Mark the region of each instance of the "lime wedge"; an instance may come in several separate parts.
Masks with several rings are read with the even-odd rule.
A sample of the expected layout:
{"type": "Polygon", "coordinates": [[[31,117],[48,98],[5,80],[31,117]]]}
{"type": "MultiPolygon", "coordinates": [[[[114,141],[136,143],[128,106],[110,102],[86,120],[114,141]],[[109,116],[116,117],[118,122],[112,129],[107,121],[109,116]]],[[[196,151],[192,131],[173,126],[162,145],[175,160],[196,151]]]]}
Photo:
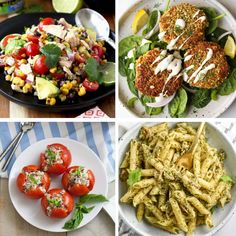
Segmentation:
{"type": "Polygon", "coordinates": [[[224,51],[225,55],[229,56],[232,59],[236,58],[235,57],[236,51],[236,47],[234,39],[230,36],[228,36],[226,43],[224,47],[224,51]]]}
{"type": "Polygon", "coordinates": [[[82,8],[84,2],[82,1],[84,0],[52,0],[53,8],[54,8],[56,12],[67,13],[75,13],[82,8]]]}
{"type": "Polygon", "coordinates": [[[147,12],[143,9],[139,10],[136,14],[134,19],[132,23],[132,30],[133,34],[135,34],[142,28],[143,28],[144,25],[147,24],[149,16],[148,16],[147,12]]]}
{"type": "Polygon", "coordinates": [[[103,78],[103,82],[104,86],[110,86],[115,84],[115,63],[111,62],[108,62],[102,66],[103,78]]]}

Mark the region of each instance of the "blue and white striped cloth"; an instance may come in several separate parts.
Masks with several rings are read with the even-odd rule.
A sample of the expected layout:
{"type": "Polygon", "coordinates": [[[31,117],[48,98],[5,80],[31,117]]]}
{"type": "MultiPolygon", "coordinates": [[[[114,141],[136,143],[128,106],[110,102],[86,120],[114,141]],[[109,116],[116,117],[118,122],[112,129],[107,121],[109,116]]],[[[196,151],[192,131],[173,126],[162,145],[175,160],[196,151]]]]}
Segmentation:
{"type": "MultiPolygon", "coordinates": [[[[60,137],[73,139],[85,144],[95,152],[100,158],[104,164],[106,169],[109,182],[113,181],[115,177],[115,124],[113,123],[101,122],[103,123],[95,122],[91,123],[87,122],[82,123],[62,122],[37,122],[32,130],[28,131],[23,137],[18,147],[6,172],[4,173],[0,173],[0,177],[8,177],[13,164],[17,157],[23,151],[32,144],[43,139],[54,137],[60,137]]],[[[10,122],[0,122],[0,152],[1,154],[20,130],[20,123],[10,122]]],[[[3,164],[4,159],[0,164],[0,169],[3,164]]]]}

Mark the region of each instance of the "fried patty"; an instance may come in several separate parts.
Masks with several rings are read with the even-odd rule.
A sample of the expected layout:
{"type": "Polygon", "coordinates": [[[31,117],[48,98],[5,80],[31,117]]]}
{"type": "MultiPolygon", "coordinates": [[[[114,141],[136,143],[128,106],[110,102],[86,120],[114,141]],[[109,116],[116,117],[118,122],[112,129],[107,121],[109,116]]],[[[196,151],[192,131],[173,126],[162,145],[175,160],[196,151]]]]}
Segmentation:
{"type": "Polygon", "coordinates": [[[204,12],[196,7],[192,5],[187,3],[182,3],[184,4],[179,4],[173,7],[166,12],[161,16],[159,25],[160,27],[160,32],[165,32],[164,36],[162,40],[169,44],[173,40],[179,37],[177,41],[170,49],[178,49],[185,50],[191,47],[199,41],[205,40],[205,30],[208,26],[207,18],[204,12]],[[178,23],[176,26],[177,19],[185,22],[185,28],[178,27],[178,23]]]}
{"type": "MultiPolygon", "coordinates": [[[[182,80],[182,76],[177,75],[173,77],[166,83],[166,81],[171,72],[172,71],[165,70],[156,74],[155,73],[155,69],[159,62],[153,64],[153,63],[160,54],[163,51],[156,48],[152,50],[151,50],[139,58],[136,63],[136,78],[135,85],[138,90],[143,94],[149,96],[156,97],[162,93],[166,96],[170,96],[174,94],[179,87],[181,86],[182,80]]],[[[166,56],[171,55],[168,52],[166,56]]]]}
{"type": "MultiPolygon", "coordinates": [[[[190,49],[185,53],[192,58],[184,62],[184,66],[185,70],[191,66],[195,66],[191,69],[186,71],[187,77],[185,80],[192,86],[202,88],[206,88],[208,89],[217,87],[222,84],[227,77],[229,73],[230,68],[228,64],[223,50],[217,43],[209,42],[198,42],[195,47],[190,49]],[[210,49],[212,49],[213,53],[212,57],[205,63],[200,71],[199,70],[197,81],[195,80],[196,76],[193,76],[192,79],[190,78],[197,69],[202,65],[204,60],[205,60],[210,49]],[[210,66],[214,67],[206,72],[204,69],[210,66]]],[[[186,74],[184,77],[185,78],[186,74]]]]}

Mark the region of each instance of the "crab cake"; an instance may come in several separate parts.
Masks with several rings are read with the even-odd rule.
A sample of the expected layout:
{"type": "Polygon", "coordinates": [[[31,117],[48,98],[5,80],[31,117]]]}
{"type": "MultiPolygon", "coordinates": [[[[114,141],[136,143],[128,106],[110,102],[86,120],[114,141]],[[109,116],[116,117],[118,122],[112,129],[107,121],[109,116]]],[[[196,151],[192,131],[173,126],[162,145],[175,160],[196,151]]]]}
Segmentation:
{"type": "Polygon", "coordinates": [[[166,12],[161,16],[159,25],[160,29],[161,40],[165,41],[168,45],[167,49],[171,50],[174,49],[178,49],[185,50],[192,47],[196,42],[205,40],[205,30],[208,26],[207,18],[204,12],[196,7],[192,5],[187,3],[183,3],[175,6],[166,12]]]}
{"type": "Polygon", "coordinates": [[[217,87],[224,82],[228,75],[230,69],[225,56],[223,49],[217,43],[209,42],[198,42],[196,46],[188,50],[187,50],[184,63],[184,80],[192,86],[202,88],[206,88],[208,89],[217,87]]]}
{"type": "Polygon", "coordinates": [[[136,78],[135,85],[138,90],[143,94],[149,96],[156,97],[162,94],[167,97],[173,95],[176,91],[181,85],[182,81],[181,68],[182,70],[182,61],[173,54],[168,53],[167,50],[160,50],[156,48],[151,50],[144,55],[139,58],[136,63],[136,78]]]}

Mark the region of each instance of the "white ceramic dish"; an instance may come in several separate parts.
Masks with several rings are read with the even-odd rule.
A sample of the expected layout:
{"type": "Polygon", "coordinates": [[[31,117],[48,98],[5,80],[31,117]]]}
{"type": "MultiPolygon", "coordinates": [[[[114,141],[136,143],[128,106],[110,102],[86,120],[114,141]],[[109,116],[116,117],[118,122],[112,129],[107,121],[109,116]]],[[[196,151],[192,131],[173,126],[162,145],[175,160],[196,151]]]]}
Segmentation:
{"type": "MultiPolygon", "coordinates": [[[[106,196],[107,192],[107,179],[105,170],[103,165],[98,156],[90,149],[85,145],[74,140],[63,138],[49,138],[36,143],[32,145],[25,150],[20,155],[16,160],[12,168],[9,178],[9,191],[11,200],[14,206],[17,211],[27,222],[36,227],[40,229],[52,232],[63,232],[68,231],[63,229],[64,223],[70,219],[73,213],[67,217],[63,219],[53,219],[46,216],[43,211],[41,207],[40,200],[32,200],[27,198],[20,192],[16,186],[16,179],[18,175],[21,171],[24,166],[32,164],[39,164],[39,157],[40,153],[45,151],[47,145],[54,143],[61,143],[66,146],[71,151],[72,157],[72,161],[71,165],[77,165],[84,166],[93,171],[96,181],[93,189],[91,193],[102,194],[106,196]]],[[[84,218],[79,227],[79,228],[85,225],[91,221],[99,212],[102,208],[102,203],[96,204],[96,206],[89,214],[85,214],[84,218]]],[[[50,189],[55,187],[62,188],[61,181],[61,176],[51,176],[51,182],[50,189]]],[[[75,202],[78,200],[75,198],[75,202]]]]}
{"type": "MultiPolygon", "coordinates": [[[[144,8],[148,9],[152,9],[154,5],[160,3],[160,9],[164,9],[166,5],[167,0],[151,0],[147,1],[143,0],[139,0],[127,10],[121,18],[119,22],[119,40],[132,34],[131,27],[134,16],[138,10],[144,8]]],[[[217,117],[225,111],[232,103],[236,97],[236,93],[233,93],[227,96],[219,96],[218,101],[211,101],[205,108],[198,109],[191,107],[188,112],[187,117],[217,117]]],[[[214,0],[186,0],[185,2],[193,4],[200,7],[211,7],[215,8],[217,12],[226,14],[224,18],[220,20],[220,27],[233,32],[234,37],[236,38],[236,22],[234,18],[228,10],[220,3],[214,0]]],[[[134,115],[138,117],[150,117],[149,115],[145,114],[144,109],[140,102],[136,103],[134,108],[130,109],[126,105],[129,99],[133,97],[133,96],[128,87],[126,78],[119,75],[119,98],[123,106],[129,111],[134,115]]],[[[151,116],[154,117],[169,117],[167,106],[162,113],[157,116],[151,116]]],[[[183,2],[182,0],[172,0],[170,6],[172,6],[183,2]]]]}
{"type": "MultiPolygon", "coordinates": [[[[219,130],[216,126],[211,123],[207,123],[207,130],[206,135],[208,138],[208,142],[215,147],[224,149],[226,151],[227,157],[225,161],[225,167],[228,173],[235,179],[236,177],[236,152],[231,142],[225,134],[219,130]]],[[[143,236],[159,235],[162,236],[171,236],[169,233],[154,227],[144,221],[140,222],[137,221],[134,207],[130,205],[124,204],[119,204],[119,211],[120,215],[129,226],[138,233],[143,236]]],[[[234,186],[232,189],[232,201],[223,208],[216,209],[213,215],[213,219],[214,227],[210,229],[205,226],[198,226],[193,236],[210,236],[217,232],[230,218],[234,214],[236,206],[236,189],[234,186]]],[[[137,137],[140,128],[144,123],[143,123],[132,128],[121,137],[119,145],[119,160],[118,164],[120,165],[126,151],[127,151],[130,140],[137,137]]],[[[119,181],[119,200],[127,190],[125,184],[119,181]]],[[[194,127],[198,127],[199,123],[195,122],[190,124],[194,127]]],[[[151,126],[155,123],[145,123],[145,125],[151,126]]],[[[172,128],[176,123],[169,123],[172,128]]],[[[183,233],[178,235],[184,235],[183,233]]]]}

